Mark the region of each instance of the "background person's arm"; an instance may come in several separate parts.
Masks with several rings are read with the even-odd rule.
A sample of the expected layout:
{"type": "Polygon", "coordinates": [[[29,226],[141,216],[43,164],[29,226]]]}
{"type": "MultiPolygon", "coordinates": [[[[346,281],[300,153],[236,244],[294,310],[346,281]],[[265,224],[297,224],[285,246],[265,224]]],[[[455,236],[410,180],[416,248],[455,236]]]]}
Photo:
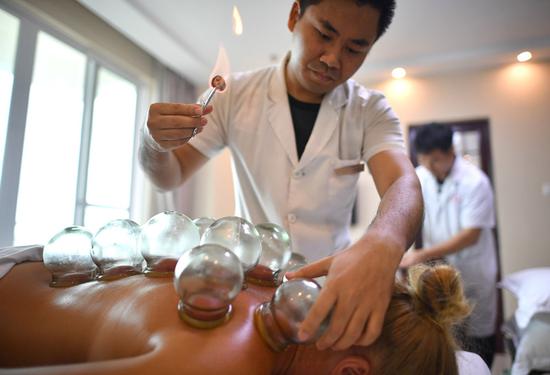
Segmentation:
{"type": "Polygon", "coordinates": [[[481,232],[483,228],[493,228],[495,224],[494,201],[492,190],[489,180],[485,175],[479,175],[475,177],[469,177],[469,180],[463,182],[460,204],[459,215],[460,226],[461,230],[446,240],[432,246],[419,251],[413,250],[408,251],[404,256],[401,262],[400,267],[404,268],[433,259],[442,257],[462,250],[477,243],[480,238],[481,232]]]}
{"type": "Polygon", "coordinates": [[[481,228],[467,228],[462,230],[454,236],[430,248],[416,249],[412,249],[405,253],[399,267],[405,268],[434,259],[441,258],[445,256],[462,250],[477,243],[481,233],[481,228]]]}
{"type": "Polygon", "coordinates": [[[322,259],[288,276],[294,278],[328,276],[318,299],[301,327],[302,337],[310,336],[318,327],[332,309],[331,324],[325,333],[317,342],[317,346],[320,350],[330,347],[339,350],[345,349],[353,345],[368,345],[375,341],[381,331],[385,313],[389,303],[396,270],[404,251],[413,241],[420,225],[423,208],[420,185],[412,164],[404,153],[396,151],[383,151],[372,157],[368,163],[378,191],[382,199],[376,216],[363,237],[349,248],[333,256],[322,259]]]}

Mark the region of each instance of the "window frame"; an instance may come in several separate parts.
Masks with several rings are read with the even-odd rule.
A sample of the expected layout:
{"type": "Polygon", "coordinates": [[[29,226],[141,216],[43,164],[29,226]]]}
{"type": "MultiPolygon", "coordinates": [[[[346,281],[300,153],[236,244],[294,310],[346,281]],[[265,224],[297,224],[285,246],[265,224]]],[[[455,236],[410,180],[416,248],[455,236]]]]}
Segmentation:
{"type": "Polygon", "coordinates": [[[23,151],[24,137],[27,120],[30,88],[32,80],[38,35],[42,31],[84,54],[86,58],[86,65],[84,90],[84,106],[81,128],[81,143],[78,174],[76,185],[76,199],[74,203],[74,225],[83,225],[85,210],[88,205],[86,201],[86,191],[95,96],[97,88],[99,69],[104,68],[135,85],[137,93],[134,132],[130,196],[129,217],[139,217],[140,209],[138,196],[143,193],[140,182],[143,178],[137,162],[137,150],[141,120],[145,114],[143,109],[148,97],[147,83],[139,77],[102,54],[99,50],[86,45],[85,41],[66,30],[53,24],[38,14],[17,3],[8,3],[0,0],[0,9],[19,19],[19,28],[14,67],[11,100],[8,118],[2,173],[0,180],[0,247],[13,245],[17,199],[23,151]]]}

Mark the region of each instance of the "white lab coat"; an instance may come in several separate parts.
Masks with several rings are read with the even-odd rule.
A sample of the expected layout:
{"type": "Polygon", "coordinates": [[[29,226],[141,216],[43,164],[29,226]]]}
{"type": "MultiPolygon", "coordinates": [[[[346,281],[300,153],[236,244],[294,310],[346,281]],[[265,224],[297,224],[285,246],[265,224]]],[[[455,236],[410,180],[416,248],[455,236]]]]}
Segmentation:
{"type": "Polygon", "coordinates": [[[491,186],[487,176],[475,166],[457,156],[450,173],[441,186],[427,168],[420,166],[416,170],[422,187],[425,209],[425,214],[422,233],[423,239],[423,247],[427,248],[447,240],[465,228],[478,228],[482,229],[477,243],[445,257],[448,262],[459,270],[463,278],[466,296],[475,306],[469,319],[466,332],[468,336],[482,337],[491,335],[495,332],[496,310],[496,276],[497,270],[495,242],[492,229],[495,225],[494,200],[491,186]]]}
{"type": "Polygon", "coordinates": [[[286,227],[291,237],[294,251],[303,254],[308,261],[316,260],[350,245],[349,226],[357,188],[358,172],[345,175],[335,175],[336,168],[361,164],[380,151],[393,149],[405,150],[399,121],[381,94],[364,88],[350,80],[336,88],[324,98],[313,130],[302,157],[298,161],[294,129],[290,112],[284,74],[285,59],[281,64],[251,72],[235,74],[229,79],[227,91],[215,96],[213,102],[214,110],[203,132],[189,143],[208,158],[213,157],[227,145],[231,150],[237,215],[248,219],[254,223],[270,222],[286,227]]]}
{"type": "Polygon", "coordinates": [[[458,371],[458,375],[491,375],[491,371],[486,364],[479,355],[471,352],[461,351],[457,351],[455,356],[457,361],[458,371]]]}

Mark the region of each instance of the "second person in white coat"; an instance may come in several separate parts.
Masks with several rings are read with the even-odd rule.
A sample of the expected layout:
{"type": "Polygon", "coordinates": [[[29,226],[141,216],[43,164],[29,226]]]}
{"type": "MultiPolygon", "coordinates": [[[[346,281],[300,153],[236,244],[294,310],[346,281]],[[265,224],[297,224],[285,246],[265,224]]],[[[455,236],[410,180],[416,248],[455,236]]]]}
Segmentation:
{"type": "Polygon", "coordinates": [[[459,270],[463,278],[465,295],[473,305],[473,310],[464,329],[465,338],[464,343],[465,349],[475,352],[481,356],[490,368],[495,348],[495,338],[497,303],[496,285],[497,269],[497,257],[493,230],[495,223],[494,198],[489,178],[478,168],[455,153],[453,146],[453,132],[449,126],[434,123],[421,128],[416,135],[415,144],[420,164],[417,171],[421,184],[425,207],[424,223],[422,229],[423,249],[409,251],[405,255],[400,266],[405,267],[434,259],[442,258],[459,270]]]}

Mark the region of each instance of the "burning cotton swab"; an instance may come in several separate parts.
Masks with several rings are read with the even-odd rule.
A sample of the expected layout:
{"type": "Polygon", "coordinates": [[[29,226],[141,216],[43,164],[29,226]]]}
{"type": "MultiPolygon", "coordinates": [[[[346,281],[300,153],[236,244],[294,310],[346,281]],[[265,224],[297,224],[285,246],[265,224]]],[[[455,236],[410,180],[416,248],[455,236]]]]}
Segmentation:
{"type": "Polygon", "coordinates": [[[212,78],[211,82],[211,86],[207,93],[203,96],[203,99],[202,99],[200,104],[203,112],[213,97],[216,91],[221,91],[225,90],[226,86],[226,83],[224,79],[221,75],[216,75],[212,78]]]}

